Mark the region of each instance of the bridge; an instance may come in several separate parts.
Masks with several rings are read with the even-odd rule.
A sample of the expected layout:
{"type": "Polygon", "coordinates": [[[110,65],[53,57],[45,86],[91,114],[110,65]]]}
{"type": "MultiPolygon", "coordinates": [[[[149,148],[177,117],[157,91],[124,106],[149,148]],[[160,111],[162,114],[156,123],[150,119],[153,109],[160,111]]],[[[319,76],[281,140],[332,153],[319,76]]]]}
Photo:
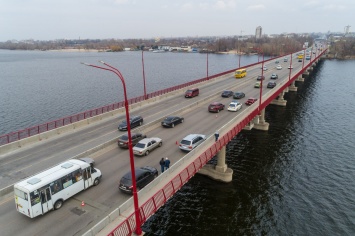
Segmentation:
{"type": "MultiPolygon", "coordinates": [[[[0,193],[2,197],[0,207],[1,222],[19,222],[23,227],[1,224],[1,230],[6,234],[24,235],[49,234],[45,226],[51,224],[51,234],[118,235],[130,235],[137,229],[134,216],[133,198],[118,191],[118,179],[129,170],[128,151],[117,148],[117,137],[121,135],[117,128],[118,123],[124,116],[123,102],[83,113],[35,127],[5,135],[0,137],[1,173],[0,193]],[[48,213],[43,217],[28,219],[16,212],[12,196],[13,184],[17,181],[70,158],[78,158],[91,155],[96,160],[97,168],[103,172],[102,182],[97,186],[78,194],[66,201],[62,209],[48,213]],[[86,207],[79,207],[82,200],[86,203],[86,207]]],[[[247,66],[248,76],[242,79],[235,79],[233,70],[150,94],[146,98],[142,97],[130,99],[130,115],[143,115],[144,125],[135,129],[136,132],[142,132],[151,137],[161,137],[164,145],[145,157],[135,157],[135,167],[148,165],[158,167],[160,158],[168,156],[172,163],[171,167],[138,193],[140,218],[143,223],[167,201],[192,177],[197,173],[205,174],[219,181],[230,181],[233,172],[225,163],[225,145],[243,129],[252,129],[269,130],[264,115],[265,107],[270,104],[286,106],[288,102],[283,98],[284,92],[297,91],[294,81],[304,81],[303,75],[308,74],[326,51],[325,47],[321,50],[315,50],[310,59],[299,62],[294,54],[288,55],[289,61],[284,63],[282,58],[275,58],[247,66]],[[250,106],[243,105],[242,109],[237,112],[208,113],[207,104],[216,101],[229,105],[230,99],[220,97],[221,91],[226,90],[243,91],[247,97],[240,100],[244,103],[248,97],[257,97],[258,101],[250,106]],[[187,154],[180,151],[176,144],[189,133],[203,133],[208,137],[200,146],[187,154]],[[177,115],[185,117],[185,122],[172,129],[161,128],[160,121],[167,115],[177,115]],[[200,96],[186,100],[183,96],[186,89],[191,86],[200,88],[200,96]],[[256,77],[262,73],[260,68],[265,64],[269,69],[263,72],[266,78],[261,89],[254,88],[256,77]],[[278,73],[277,86],[268,90],[265,85],[272,73],[278,73]],[[217,166],[212,166],[206,163],[217,154],[217,166]],[[213,134],[217,129],[221,135],[216,143],[213,134]],[[275,60],[279,60],[283,70],[276,70],[275,60]],[[290,64],[294,69],[287,69],[290,64]]]]}

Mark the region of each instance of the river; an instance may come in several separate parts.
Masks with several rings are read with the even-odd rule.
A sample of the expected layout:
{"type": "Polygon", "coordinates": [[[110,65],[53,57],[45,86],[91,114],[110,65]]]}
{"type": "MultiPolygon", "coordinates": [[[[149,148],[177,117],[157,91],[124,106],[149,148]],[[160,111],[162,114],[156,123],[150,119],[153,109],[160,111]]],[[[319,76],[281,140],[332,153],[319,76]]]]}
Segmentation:
{"type": "MultiPolygon", "coordinates": [[[[144,224],[143,229],[147,235],[199,235],[203,236],[232,235],[355,235],[355,145],[353,144],[355,136],[355,107],[352,101],[355,97],[355,82],[353,78],[355,61],[326,60],[319,63],[317,69],[303,82],[297,82],[298,91],[286,93],[287,107],[269,105],[266,109],[266,121],[270,123],[269,131],[241,131],[227,147],[227,165],[234,170],[233,181],[227,184],[213,181],[204,176],[196,175],[164,206],[144,224]]],[[[1,125],[1,134],[9,132],[122,100],[121,85],[114,76],[108,73],[81,65],[81,61],[98,64],[97,60],[103,60],[119,68],[127,81],[129,97],[140,96],[143,90],[141,53],[137,52],[109,53],[85,53],[0,51],[1,89],[0,93],[1,125]]],[[[154,91],[206,76],[206,54],[166,53],[147,53],[144,56],[148,92],[154,91]]],[[[238,63],[238,55],[209,55],[209,75],[236,68],[238,63]]],[[[257,56],[242,57],[242,65],[257,62],[257,56]]]]}

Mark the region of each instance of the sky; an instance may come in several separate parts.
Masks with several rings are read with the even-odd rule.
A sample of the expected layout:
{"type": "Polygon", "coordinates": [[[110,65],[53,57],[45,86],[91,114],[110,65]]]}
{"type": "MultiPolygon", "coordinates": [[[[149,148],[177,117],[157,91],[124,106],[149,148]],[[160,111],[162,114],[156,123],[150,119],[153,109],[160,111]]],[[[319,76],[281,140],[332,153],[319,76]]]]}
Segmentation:
{"type": "Polygon", "coordinates": [[[143,39],[181,37],[221,36],[244,35],[254,35],[257,26],[261,26],[263,34],[327,32],[344,32],[345,26],[350,25],[350,32],[355,32],[355,0],[220,0],[0,0],[0,43],[9,40],[26,40],[30,39],[39,40],[72,39],[143,39]]]}

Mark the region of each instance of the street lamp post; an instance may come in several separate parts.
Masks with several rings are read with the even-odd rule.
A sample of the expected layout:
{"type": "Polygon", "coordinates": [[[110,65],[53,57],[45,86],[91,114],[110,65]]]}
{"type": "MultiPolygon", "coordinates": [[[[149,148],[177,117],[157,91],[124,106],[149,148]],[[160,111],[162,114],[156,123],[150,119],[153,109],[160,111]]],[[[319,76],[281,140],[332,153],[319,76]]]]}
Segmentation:
{"type": "Polygon", "coordinates": [[[147,99],[146,90],[146,85],[145,76],[144,63],[144,59],[143,54],[144,50],[142,48],[142,63],[143,75],[144,89],[144,99],[147,99]]]}
{"type": "Polygon", "coordinates": [[[289,81],[290,79],[292,68],[292,51],[291,53],[290,65],[289,72],[289,81]]]}
{"type": "Polygon", "coordinates": [[[206,67],[207,77],[206,77],[208,81],[209,77],[208,79],[208,51],[207,49],[206,63],[207,64],[206,67]]]}
{"type": "Polygon", "coordinates": [[[262,70],[261,79],[260,88],[259,103],[259,115],[261,111],[260,111],[262,96],[262,91],[263,79],[264,63],[264,53],[262,53],[263,58],[261,70],[262,70]]]}
{"type": "Polygon", "coordinates": [[[124,91],[124,101],[126,113],[127,130],[128,134],[128,144],[130,159],[130,164],[132,176],[133,190],[133,195],[135,214],[136,225],[136,229],[135,233],[138,235],[142,235],[141,223],[139,213],[138,197],[137,193],[136,180],[135,172],[134,159],[132,143],[131,130],[130,120],[129,113],[129,109],[127,95],[125,81],[120,71],[117,69],[102,61],[99,62],[110,68],[108,68],[102,67],[86,63],[81,63],[84,64],[84,65],[104,70],[110,71],[116,74],[122,82],[124,91]]]}

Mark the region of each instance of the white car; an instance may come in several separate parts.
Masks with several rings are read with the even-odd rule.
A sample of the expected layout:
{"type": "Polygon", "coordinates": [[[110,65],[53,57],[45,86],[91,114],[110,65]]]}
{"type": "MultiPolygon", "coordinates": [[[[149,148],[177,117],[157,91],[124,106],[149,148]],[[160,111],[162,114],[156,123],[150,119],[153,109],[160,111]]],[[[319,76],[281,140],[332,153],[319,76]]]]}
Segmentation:
{"type": "Polygon", "coordinates": [[[265,71],[269,69],[265,66],[260,68],[265,71]]]}
{"type": "Polygon", "coordinates": [[[139,141],[133,148],[133,153],[138,156],[148,155],[151,151],[158,147],[161,147],[162,145],[162,139],[155,137],[151,137],[153,138],[145,138],[139,141]]]}
{"type": "Polygon", "coordinates": [[[279,64],[276,68],[277,70],[281,70],[282,68],[281,64],[280,66],[279,64]]]}
{"type": "Polygon", "coordinates": [[[293,69],[293,67],[294,66],[290,65],[289,64],[288,69],[293,69]]]}
{"type": "Polygon", "coordinates": [[[233,100],[229,105],[227,110],[230,111],[237,111],[241,109],[242,108],[242,104],[239,102],[235,100],[233,100]]]}
{"type": "Polygon", "coordinates": [[[206,136],[201,134],[190,134],[188,135],[180,141],[179,146],[179,148],[183,151],[188,152],[192,150],[202,143],[206,138],[206,136]]]}

